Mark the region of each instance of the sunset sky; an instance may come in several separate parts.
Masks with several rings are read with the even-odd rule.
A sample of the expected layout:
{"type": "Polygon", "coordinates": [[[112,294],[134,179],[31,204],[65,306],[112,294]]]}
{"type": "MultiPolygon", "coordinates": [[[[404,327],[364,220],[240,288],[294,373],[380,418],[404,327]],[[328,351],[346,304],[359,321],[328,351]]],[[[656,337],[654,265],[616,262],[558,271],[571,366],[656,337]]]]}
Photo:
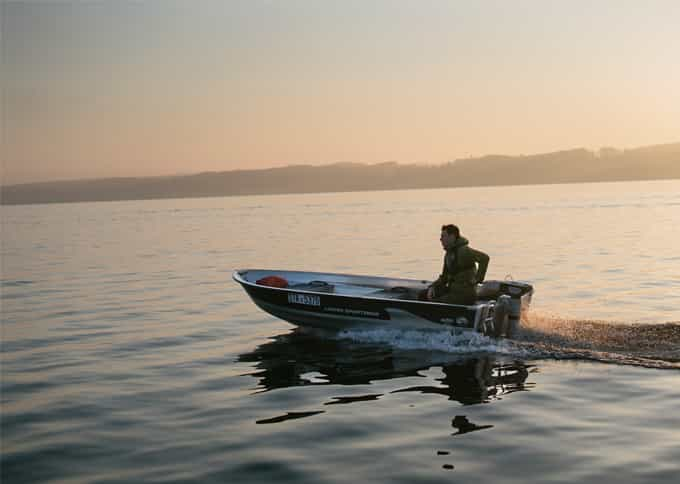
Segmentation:
{"type": "Polygon", "coordinates": [[[496,153],[525,154],[573,148],[628,147],[680,141],[680,1],[548,1],[401,1],[397,0],[289,1],[35,1],[1,2],[0,18],[3,184],[77,178],[193,173],[211,170],[253,169],[302,163],[321,164],[343,161],[441,163],[458,158],[496,153]]]}

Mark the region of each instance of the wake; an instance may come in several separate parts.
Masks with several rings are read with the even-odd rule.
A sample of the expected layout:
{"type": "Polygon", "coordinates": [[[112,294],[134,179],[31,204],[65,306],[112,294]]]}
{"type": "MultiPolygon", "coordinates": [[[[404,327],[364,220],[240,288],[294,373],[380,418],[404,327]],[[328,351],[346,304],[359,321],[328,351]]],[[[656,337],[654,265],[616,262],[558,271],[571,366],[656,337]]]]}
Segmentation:
{"type": "Polygon", "coordinates": [[[568,319],[557,316],[538,313],[532,313],[522,320],[521,329],[514,339],[513,344],[521,351],[536,355],[558,359],[581,359],[658,368],[671,368],[680,369],[680,322],[670,322],[659,324],[644,324],[590,320],[568,319]]]}
{"type": "Polygon", "coordinates": [[[355,329],[339,332],[336,337],[364,343],[384,343],[400,349],[433,351],[459,355],[494,354],[501,356],[526,360],[545,359],[570,360],[582,360],[665,369],[680,369],[680,322],[671,322],[660,324],[642,324],[561,318],[557,316],[532,312],[522,320],[518,333],[511,339],[498,340],[476,333],[455,333],[449,330],[436,331],[383,329],[355,329]]]}

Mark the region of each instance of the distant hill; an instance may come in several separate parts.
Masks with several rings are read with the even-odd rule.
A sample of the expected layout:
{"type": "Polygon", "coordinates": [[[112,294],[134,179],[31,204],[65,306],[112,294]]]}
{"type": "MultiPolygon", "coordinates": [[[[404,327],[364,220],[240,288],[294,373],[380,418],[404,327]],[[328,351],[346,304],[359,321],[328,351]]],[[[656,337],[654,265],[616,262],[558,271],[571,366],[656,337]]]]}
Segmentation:
{"type": "Polygon", "coordinates": [[[671,179],[680,178],[680,142],[625,150],[603,148],[596,152],[583,149],[577,149],[524,156],[491,155],[478,158],[461,159],[437,166],[389,163],[372,164],[344,163],[321,166],[300,165],[260,170],[243,170],[201,173],[193,175],[133,178],[116,178],[35,183],[5,186],[0,191],[1,204],[18,204],[198,197],[269,194],[455,187],[540,184],[671,179]]]}

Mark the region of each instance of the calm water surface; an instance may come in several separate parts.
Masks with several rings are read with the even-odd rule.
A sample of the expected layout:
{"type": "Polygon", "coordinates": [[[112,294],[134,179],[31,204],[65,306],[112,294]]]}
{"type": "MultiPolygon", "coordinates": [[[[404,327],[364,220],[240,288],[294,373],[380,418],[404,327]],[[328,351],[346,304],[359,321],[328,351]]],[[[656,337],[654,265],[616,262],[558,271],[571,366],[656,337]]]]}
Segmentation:
{"type": "Polygon", "coordinates": [[[680,475],[680,256],[680,181],[298,195],[2,207],[1,482],[271,482],[294,483],[397,482],[564,482],[671,483],[680,475]],[[492,255],[488,278],[512,277],[533,282],[536,292],[531,313],[518,340],[498,342],[483,337],[456,339],[447,332],[433,333],[359,330],[341,333],[304,332],[257,309],[230,277],[234,268],[280,268],[421,278],[435,278],[441,266],[440,224],[457,222],[472,245],[492,255]]]}

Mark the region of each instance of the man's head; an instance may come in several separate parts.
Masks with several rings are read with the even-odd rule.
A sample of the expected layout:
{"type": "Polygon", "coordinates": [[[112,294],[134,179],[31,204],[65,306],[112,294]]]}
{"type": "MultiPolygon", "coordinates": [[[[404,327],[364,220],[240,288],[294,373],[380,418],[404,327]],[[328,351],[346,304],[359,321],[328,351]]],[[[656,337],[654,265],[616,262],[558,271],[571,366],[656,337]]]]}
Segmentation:
{"type": "Polygon", "coordinates": [[[460,235],[459,228],[455,225],[449,224],[441,226],[441,233],[440,240],[443,248],[446,249],[452,247],[460,235]]]}

